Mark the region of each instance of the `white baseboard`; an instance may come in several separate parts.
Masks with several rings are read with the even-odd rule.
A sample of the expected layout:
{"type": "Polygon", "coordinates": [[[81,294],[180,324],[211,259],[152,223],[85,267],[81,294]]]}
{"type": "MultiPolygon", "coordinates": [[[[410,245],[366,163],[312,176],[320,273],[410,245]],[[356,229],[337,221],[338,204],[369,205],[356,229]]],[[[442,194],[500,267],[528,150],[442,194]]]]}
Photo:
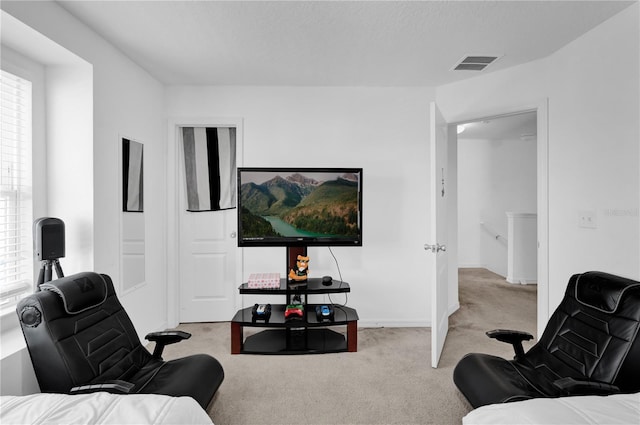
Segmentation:
{"type": "Polygon", "coordinates": [[[521,278],[517,278],[509,277],[509,275],[506,279],[507,282],[513,284],[524,284],[522,285],[531,284],[537,284],[537,279],[533,278],[525,279],[521,278]]]}
{"type": "Polygon", "coordinates": [[[399,320],[358,320],[358,328],[363,328],[398,327],[431,327],[430,320],[409,321],[399,320]]]}
{"type": "MultiPolygon", "coordinates": [[[[365,328],[392,327],[431,327],[431,319],[426,319],[424,320],[414,320],[416,321],[408,320],[358,320],[358,327],[365,328]]],[[[457,302],[449,307],[448,312],[449,316],[457,311],[460,307],[459,303],[457,302]]]]}
{"type": "Polygon", "coordinates": [[[506,273],[495,270],[489,267],[484,267],[488,270],[493,273],[506,279],[506,273]]]}

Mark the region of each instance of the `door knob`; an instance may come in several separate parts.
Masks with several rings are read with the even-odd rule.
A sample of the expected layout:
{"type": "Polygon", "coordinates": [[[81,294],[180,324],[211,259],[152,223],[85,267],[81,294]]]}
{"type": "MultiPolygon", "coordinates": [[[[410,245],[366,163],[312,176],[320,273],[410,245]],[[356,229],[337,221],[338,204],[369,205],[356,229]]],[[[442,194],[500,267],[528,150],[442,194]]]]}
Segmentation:
{"type": "Polygon", "coordinates": [[[237,234],[235,231],[231,233],[230,236],[232,238],[236,238],[237,234]]]}

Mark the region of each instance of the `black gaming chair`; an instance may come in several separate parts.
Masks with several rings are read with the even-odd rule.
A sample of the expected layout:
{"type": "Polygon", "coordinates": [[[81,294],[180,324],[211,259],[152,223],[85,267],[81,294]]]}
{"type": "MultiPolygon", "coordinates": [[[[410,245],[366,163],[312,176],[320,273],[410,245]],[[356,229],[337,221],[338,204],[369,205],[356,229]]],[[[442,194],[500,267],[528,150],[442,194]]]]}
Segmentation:
{"type": "Polygon", "coordinates": [[[21,300],[16,308],[41,392],[58,393],[78,393],[96,391],[124,393],[143,393],[193,397],[205,410],[224,378],[223,367],[211,356],[200,354],[164,362],[161,357],[164,346],[191,337],[189,333],[178,331],[156,332],[147,335],[146,339],[157,342],[153,355],[144,348],[128,316],[117,299],[110,276],[94,273],[81,273],[42,284],[41,290],[21,300]]]}
{"type": "Polygon", "coordinates": [[[474,408],[490,404],[546,397],[559,397],[575,395],[599,395],[636,392],[640,390],[640,282],[600,272],[589,272],[571,276],[563,300],[551,317],[540,340],[525,355],[521,341],[533,339],[529,333],[503,330],[487,332],[489,337],[513,344],[516,355],[511,361],[485,354],[466,354],[455,367],[453,377],[456,386],[474,408]]]}

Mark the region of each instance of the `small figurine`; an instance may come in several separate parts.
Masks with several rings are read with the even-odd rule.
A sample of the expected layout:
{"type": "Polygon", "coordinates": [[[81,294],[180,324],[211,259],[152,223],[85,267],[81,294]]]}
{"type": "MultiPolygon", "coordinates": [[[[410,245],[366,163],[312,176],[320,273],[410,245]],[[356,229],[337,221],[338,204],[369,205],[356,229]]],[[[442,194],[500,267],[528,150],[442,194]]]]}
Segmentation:
{"type": "Polygon", "coordinates": [[[291,268],[288,277],[290,278],[288,279],[299,282],[303,282],[307,281],[308,274],[309,272],[308,267],[309,257],[307,256],[298,255],[296,263],[296,269],[291,268]]]}

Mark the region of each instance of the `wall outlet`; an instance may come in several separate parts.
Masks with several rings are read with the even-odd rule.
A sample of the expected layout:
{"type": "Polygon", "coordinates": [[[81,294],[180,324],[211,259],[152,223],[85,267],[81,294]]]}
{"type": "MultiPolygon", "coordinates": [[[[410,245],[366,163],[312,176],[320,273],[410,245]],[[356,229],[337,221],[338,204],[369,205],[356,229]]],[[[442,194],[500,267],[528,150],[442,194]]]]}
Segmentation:
{"type": "Polygon", "coordinates": [[[587,210],[583,211],[579,211],[578,220],[578,226],[582,228],[590,228],[594,229],[597,228],[596,212],[592,210],[587,210]]]}

